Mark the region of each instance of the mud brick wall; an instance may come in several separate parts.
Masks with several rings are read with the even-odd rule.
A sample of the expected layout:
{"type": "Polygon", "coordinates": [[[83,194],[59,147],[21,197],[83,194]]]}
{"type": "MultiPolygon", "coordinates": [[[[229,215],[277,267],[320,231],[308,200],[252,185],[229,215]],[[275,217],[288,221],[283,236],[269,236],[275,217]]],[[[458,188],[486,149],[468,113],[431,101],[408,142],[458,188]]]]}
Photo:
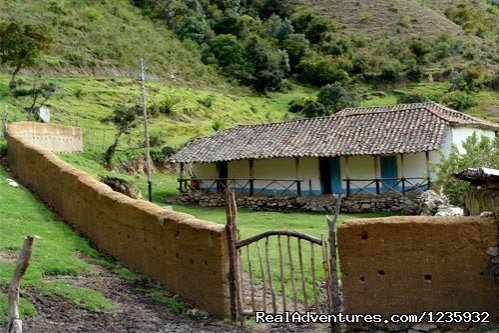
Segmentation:
{"type": "Polygon", "coordinates": [[[389,315],[395,313],[417,314],[426,311],[490,311],[492,321],[499,322],[499,281],[493,276],[481,274],[491,265],[491,256],[487,254],[487,250],[498,246],[499,239],[497,223],[493,218],[467,217],[438,217],[412,216],[354,220],[349,221],[339,226],[337,235],[342,276],[342,283],[345,309],[347,313],[361,313],[389,315]]]}
{"type": "Polygon", "coordinates": [[[59,141],[74,140],[74,136],[81,138],[81,131],[77,128],[48,124],[23,123],[10,124],[8,136],[8,163],[17,180],[35,192],[56,212],[82,232],[101,250],[109,253],[127,267],[145,274],[158,281],[184,298],[192,301],[198,308],[206,310],[216,317],[225,317],[228,312],[228,292],[227,281],[228,265],[225,228],[221,225],[197,219],[190,215],[176,212],[167,211],[149,202],[132,199],[115,191],[83,172],[62,161],[49,150],[53,144],[56,150],[60,151],[59,141]],[[53,130],[58,140],[52,140],[50,134],[53,130]],[[43,147],[39,147],[40,138],[45,138],[43,147]]]}

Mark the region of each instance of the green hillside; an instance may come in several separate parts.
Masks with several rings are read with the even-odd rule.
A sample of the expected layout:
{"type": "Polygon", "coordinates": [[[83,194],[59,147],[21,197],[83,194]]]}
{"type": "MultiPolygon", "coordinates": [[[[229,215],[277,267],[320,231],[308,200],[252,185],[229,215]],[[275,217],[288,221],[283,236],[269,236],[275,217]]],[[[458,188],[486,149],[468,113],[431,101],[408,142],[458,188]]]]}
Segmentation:
{"type": "Polygon", "coordinates": [[[155,23],[145,17],[127,0],[95,1],[91,0],[81,1],[66,0],[56,1],[25,0],[21,1],[2,1],[0,13],[0,21],[8,19],[16,19],[23,22],[39,22],[48,26],[48,32],[54,36],[55,43],[51,51],[42,57],[40,67],[46,73],[59,76],[137,76],[138,57],[146,58],[149,73],[157,77],[168,77],[172,74],[176,76],[176,81],[191,85],[220,86],[225,84],[214,69],[201,63],[196,46],[188,42],[182,43],[162,23],[155,23]]]}
{"type": "MultiPolygon", "coordinates": [[[[430,42],[438,42],[444,35],[460,44],[474,54],[473,56],[497,67],[499,46],[499,5],[496,1],[490,0],[455,1],[451,0],[377,0],[369,1],[347,0],[313,0],[303,2],[315,12],[331,18],[339,23],[342,33],[364,36],[373,40],[377,40],[385,38],[397,40],[406,40],[414,36],[420,37],[430,42]]],[[[455,66],[462,66],[466,60],[471,60],[471,55],[458,58],[459,63],[454,63],[455,66]]]]}

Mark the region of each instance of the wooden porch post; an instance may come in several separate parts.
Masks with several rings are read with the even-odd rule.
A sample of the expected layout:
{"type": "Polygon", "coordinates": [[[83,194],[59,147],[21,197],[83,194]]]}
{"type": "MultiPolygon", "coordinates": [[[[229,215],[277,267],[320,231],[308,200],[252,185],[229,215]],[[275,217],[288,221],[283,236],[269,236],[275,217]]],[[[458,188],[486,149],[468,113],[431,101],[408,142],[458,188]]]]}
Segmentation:
{"type": "Polygon", "coordinates": [[[426,163],[427,180],[428,184],[428,189],[431,185],[430,162],[429,151],[425,151],[426,163]]]}
{"type": "Polygon", "coordinates": [[[347,191],[347,196],[351,195],[350,194],[350,183],[349,168],[348,157],[349,156],[345,155],[345,167],[347,191]]]}
{"type": "Polygon", "coordinates": [[[376,194],[380,194],[380,190],[379,169],[379,156],[377,155],[373,155],[374,168],[375,182],[376,190],[376,194]]]}
{"type": "Polygon", "coordinates": [[[253,196],[254,194],[254,161],[255,160],[251,159],[249,161],[249,173],[250,181],[249,179],[250,191],[250,196],[253,196]]]}
{"type": "Polygon", "coordinates": [[[183,178],[184,170],[184,163],[180,163],[180,172],[179,177],[180,181],[179,184],[179,189],[181,193],[184,191],[184,185],[183,187],[184,182],[183,178]]]}
{"type": "Polygon", "coordinates": [[[299,179],[300,179],[300,157],[295,157],[295,175],[297,190],[297,195],[300,196],[301,196],[301,183],[299,179]]]}
{"type": "Polygon", "coordinates": [[[402,153],[400,154],[401,164],[400,166],[401,170],[401,175],[402,189],[402,193],[405,197],[405,186],[404,169],[404,154],[402,153]]]}

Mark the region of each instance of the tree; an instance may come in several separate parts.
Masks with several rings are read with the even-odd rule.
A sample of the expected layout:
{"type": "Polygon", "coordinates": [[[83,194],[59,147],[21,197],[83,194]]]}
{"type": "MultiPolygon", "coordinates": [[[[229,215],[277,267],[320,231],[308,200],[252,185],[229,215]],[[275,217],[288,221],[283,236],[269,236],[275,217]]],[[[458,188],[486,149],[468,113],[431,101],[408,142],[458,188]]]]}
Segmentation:
{"type": "Polygon", "coordinates": [[[17,21],[8,21],[0,24],[0,60],[2,64],[5,64],[13,68],[11,79],[11,87],[15,87],[15,80],[16,76],[23,67],[29,67],[34,66],[42,53],[49,50],[52,46],[53,40],[49,27],[43,24],[35,23],[21,23],[17,21]]]}
{"type": "Polygon", "coordinates": [[[307,53],[309,49],[310,44],[303,34],[289,34],[287,38],[282,41],[281,45],[283,49],[287,51],[292,71],[299,64],[301,60],[307,53]]]}
{"type": "Polygon", "coordinates": [[[132,107],[121,105],[115,109],[111,115],[101,120],[104,123],[109,123],[113,124],[116,129],[115,139],[112,145],[108,147],[105,153],[104,157],[107,168],[112,168],[112,160],[115,154],[118,147],[120,138],[124,134],[128,134],[131,130],[137,126],[137,115],[141,112],[141,107],[136,105],[132,107]]]}
{"type": "Polygon", "coordinates": [[[245,52],[244,48],[239,42],[235,36],[230,34],[223,35],[219,35],[212,39],[209,43],[210,48],[212,52],[217,60],[219,65],[223,67],[228,66],[233,64],[237,64],[242,65],[243,61],[244,63],[245,52]]]}
{"type": "Polygon", "coordinates": [[[353,93],[344,88],[340,82],[335,83],[326,85],[321,88],[318,95],[317,102],[323,104],[329,114],[334,113],[346,107],[356,106],[356,99],[353,93]]]}
{"type": "Polygon", "coordinates": [[[468,183],[456,179],[453,175],[467,168],[489,167],[494,168],[499,168],[499,139],[492,140],[487,137],[483,136],[479,139],[475,131],[471,136],[466,139],[462,144],[462,151],[461,153],[456,145],[452,146],[450,153],[446,158],[442,153],[438,167],[436,185],[441,187],[444,194],[448,196],[451,203],[457,205],[462,205],[463,201],[463,196],[468,188],[468,183]]]}
{"type": "Polygon", "coordinates": [[[16,88],[12,90],[13,95],[16,99],[23,98],[30,98],[31,100],[29,105],[25,109],[28,115],[28,121],[31,121],[32,116],[36,108],[42,107],[54,93],[57,87],[57,84],[53,82],[47,82],[38,75],[35,75],[32,87],[30,88],[16,88]]]}

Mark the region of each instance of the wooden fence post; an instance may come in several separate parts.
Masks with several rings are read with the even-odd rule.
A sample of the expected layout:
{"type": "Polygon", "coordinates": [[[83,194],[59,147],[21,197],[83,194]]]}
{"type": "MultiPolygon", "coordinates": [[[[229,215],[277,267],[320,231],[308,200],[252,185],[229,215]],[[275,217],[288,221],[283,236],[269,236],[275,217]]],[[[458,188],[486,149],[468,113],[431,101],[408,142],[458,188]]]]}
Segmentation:
{"type": "Polygon", "coordinates": [[[237,219],[237,204],[235,194],[227,188],[226,193],[226,208],[227,222],[226,227],[228,244],[229,266],[229,273],[230,305],[230,316],[232,321],[240,320],[242,325],[244,325],[244,319],[241,296],[241,286],[240,284],[241,280],[239,276],[241,274],[239,262],[239,256],[236,244],[238,240],[237,219]]]}
{"type": "MultiPolygon", "coordinates": [[[[334,217],[326,216],[329,229],[330,263],[330,278],[331,288],[330,286],[331,293],[330,298],[332,298],[332,314],[337,315],[339,314],[341,307],[341,300],[339,294],[339,284],[337,270],[336,238],[336,223],[339,215],[341,204],[341,197],[342,196],[338,195],[337,201],[335,206],[334,217]]],[[[331,324],[331,333],[341,333],[341,324],[333,322],[331,324]]]]}
{"type": "Polygon", "coordinates": [[[20,320],[19,309],[19,297],[20,281],[25,273],[31,257],[34,238],[33,236],[28,236],[26,238],[15,268],[13,276],[8,291],[8,310],[9,324],[7,332],[10,333],[22,333],[22,320],[20,320]]]}

